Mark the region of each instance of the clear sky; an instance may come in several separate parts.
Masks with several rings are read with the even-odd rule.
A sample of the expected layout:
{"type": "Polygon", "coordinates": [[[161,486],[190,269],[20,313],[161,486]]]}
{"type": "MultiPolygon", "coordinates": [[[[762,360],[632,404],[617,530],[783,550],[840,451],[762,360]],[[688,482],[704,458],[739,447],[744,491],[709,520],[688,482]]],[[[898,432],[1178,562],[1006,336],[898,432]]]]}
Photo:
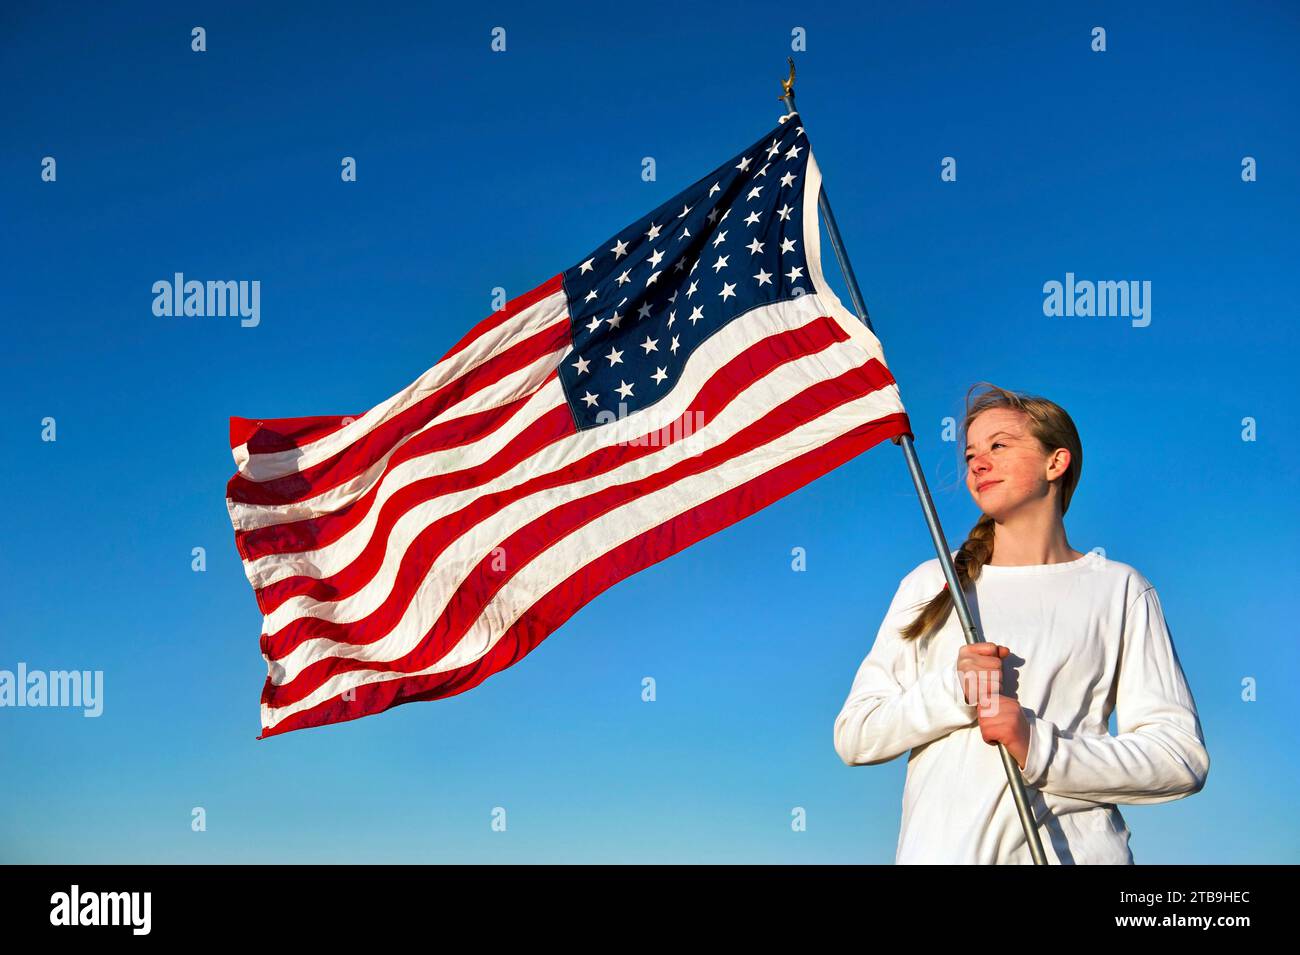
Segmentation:
{"type": "Polygon", "coordinates": [[[71,709],[0,709],[0,861],[892,862],[905,764],[847,769],[832,748],[832,724],[901,576],[934,554],[899,450],[887,442],[775,505],[606,591],[520,663],[457,697],[258,742],[259,614],[236,554],[224,500],[228,417],[360,413],[409,384],[491,309],[494,287],[515,296],[541,283],[772,127],[793,28],[806,29],[807,51],[797,52],[799,106],[954,548],[977,516],[942,428],[977,379],[1052,397],[1078,422],[1087,461],[1066,522],[1072,546],[1135,565],[1158,589],[1204,725],[1212,766],[1206,789],[1189,800],[1123,809],[1137,862],[1300,862],[1295,741],[1297,525],[1296,361],[1300,15],[1292,4],[662,4],[302,5],[298,15],[266,3],[6,4],[0,22],[0,162],[3,443],[12,466],[0,566],[0,668],[103,670],[104,714],[92,720],[71,709]],[[154,316],[152,284],[174,275],[261,281],[260,322],[154,316]],[[1044,282],[1078,279],[1151,282],[1150,319],[1044,315],[1044,282]],[[191,51],[192,27],[207,28],[207,52],[191,51]],[[344,156],[356,158],[357,182],[340,180],[344,156]],[[1106,27],[1106,52],[1091,51],[1093,27],[1106,27]],[[1242,182],[1243,157],[1255,157],[1258,181],[1242,182]],[[641,702],[645,676],[657,680],[658,700],[641,702]],[[191,570],[192,548],[206,548],[206,572],[191,570]],[[941,180],[943,157],[956,159],[957,181],[941,180]],[[207,831],[191,831],[192,808],[205,809],[207,831]],[[507,809],[507,831],[492,831],[494,807],[507,809]],[[41,181],[45,156],[56,159],[57,181],[41,181]],[[506,51],[492,52],[492,28],[505,28],[506,51]]]}

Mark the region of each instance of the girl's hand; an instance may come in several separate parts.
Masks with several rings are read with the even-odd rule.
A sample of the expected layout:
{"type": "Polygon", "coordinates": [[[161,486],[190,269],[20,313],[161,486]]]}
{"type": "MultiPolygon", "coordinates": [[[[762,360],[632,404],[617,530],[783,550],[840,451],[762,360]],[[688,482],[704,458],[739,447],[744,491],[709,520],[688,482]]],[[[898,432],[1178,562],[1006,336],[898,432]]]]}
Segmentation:
{"type": "Polygon", "coordinates": [[[1016,699],[998,694],[992,697],[987,705],[981,705],[977,716],[983,739],[991,745],[1004,744],[1022,769],[1025,765],[1030,739],[1029,725],[1022,708],[1016,699]]]}
{"type": "Polygon", "coordinates": [[[1010,654],[1010,648],[987,642],[963,645],[958,651],[956,667],[960,677],[967,705],[984,705],[1001,691],[1001,660],[1010,654]]]}

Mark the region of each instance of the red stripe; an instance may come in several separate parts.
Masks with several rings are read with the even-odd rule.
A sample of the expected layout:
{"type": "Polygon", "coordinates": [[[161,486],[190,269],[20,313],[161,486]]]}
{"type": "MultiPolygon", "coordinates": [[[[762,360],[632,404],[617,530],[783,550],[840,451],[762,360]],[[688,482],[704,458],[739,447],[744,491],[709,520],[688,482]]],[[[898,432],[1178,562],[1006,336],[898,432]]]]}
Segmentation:
{"type": "MultiPolygon", "coordinates": [[[[489,552],[460,584],[440,617],[410,653],[391,661],[329,657],[313,662],[289,683],[271,687],[263,702],[277,707],[300,700],[337,673],[360,669],[389,672],[418,670],[433,665],[456,646],[482,614],[487,604],[514,574],[563,537],[624,504],[689,477],[706,472],[771,441],[845,403],[892,383],[879,373],[884,368],[872,358],[868,364],[813,385],[714,448],[681,461],[659,473],[630,484],[614,485],[553,509],[516,531],[499,545],[506,558],[504,571],[495,569],[499,554],[489,552]]],[[[351,631],[363,626],[368,632],[373,619],[345,625],[350,642],[358,642],[351,631]]]]}
{"type": "MultiPolygon", "coordinates": [[[[238,417],[230,417],[230,439],[232,449],[246,443],[250,454],[275,453],[299,448],[339,430],[345,417],[360,418],[360,413],[352,416],[335,415],[279,418],[258,420],[238,417]]],[[[462,351],[484,334],[500,326],[533,305],[552,294],[562,290],[562,275],[556,275],[538,287],[511,300],[500,310],[481,320],[450,350],[440,359],[439,363],[462,351]]]]}
{"type": "Polygon", "coordinates": [[[334,432],[362,415],[358,413],[350,416],[339,415],[293,417],[257,420],[231,416],[230,421],[230,441],[232,450],[246,443],[250,454],[272,453],[296,448],[334,432]]]}
{"type": "MultiPolygon", "coordinates": [[[[262,636],[263,652],[273,659],[281,658],[308,639],[323,638],[355,644],[371,643],[383,638],[398,623],[414,595],[445,549],[458,537],[513,502],[543,490],[590,478],[657,451],[695,429],[692,412],[698,410],[704,425],[712,421],[739,393],[780,365],[817,352],[848,336],[832,318],[823,317],[806,325],[757,341],[714,373],[696,396],[694,407],[678,418],[679,426],[658,429],[664,440],[640,445],[626,444],[597,449],[579,460],[510,489],[480,498],[464,508],[443,516],[425,526],[407,548],[385,601],[365,618],[344,624],[311,616],[295,618],[275,633],[262,636]]],[[[272,583],[258,593],[259,605],[274,608],[293,595],[305,593],[321,600],[339,599],[360,590],[377,572],[388,546],[387,535],[401,514],[382,515],[382,521],[357,560],[347,568],[324,580],[300,576],[272,583]]],[[[877,387],[893,382],[887,370],[874,362],[872,368],[877,387]]]]}
{"type": "Polygon", "coordinates": [[[484,657],[470,665],[443,673],[398,679],[358,687],[351,702],[337,696],[263,729],[260,739],[306,728],[355,719],[380,712],[405,703],[449,697],[471,689],[488,677],[517,663],[589,601],[618,582],[739,521],[800,488],[885,439],[911,431],[906,413],[900,412],[867,423],[706,502],[613,549],[575,572],[532,605],[509,629],[484,657]]]}
{"type": "Polygon", "coordinates": [[[301,501],[343,484],[362,473],[379,461],[399,442],[454,405],[535,361],[564,347],[570,342],[571,327],[567,317],[516,343],[388,420],[329,458],[302,471],[264,482],[252,481],[237,473],[228,481],[227,496],[237,503],[264,505],[282,505],[301,501]]]}
{"type": "MultiPolygon", "coordinates": [[[[309,596],[319,600],[335,600],[354,594],[369,582],[382,565],[393,527],[408,510],[448,492],[477,485],[480,475],[486,481],[500,475],[527,456],[522,445],[505,460],[452,475],[438,475],[404,487],[385,503],[362,552],[345,568],[324,578],[305,575],[283,578],[258,591],[259,604],[267,614],[292,596],[309,596]]],[[[822,317],[800,329],[775,335],[755,343],[707,381],[693,402],[706,424],[712,420],[741,389],[784,363],[819,351],[847,337],[835,321],[822,317]]],[[[488,507],[469,505],[456,513],[454,531],[458,534],[518,499],[542,488],[557,486],[599,474],[668,445],[698,423],[688,414],[679,416],[676,429],[671,425],[658,430],[663,434],[639,447],[607,449],[528,483],[491,495],[488,507]]],[[[410,571],[421,579],[434,559],[453,538],[433,539],[426,528],[407,550],[426,555],[427,563],[410,571]]],[[[337,522],[330,516],[313,519],[319,528],[327,528],[334,540],[340,535],[338,524],[356,525],[361,520],[350,513],[337,522]]],[[[555,440],[575,433],[575,427],[564,428],[558,419],[548,430],[555,440]]],[[[315,548],[293,547],[285,550],[303,550],[315,548]]]]}

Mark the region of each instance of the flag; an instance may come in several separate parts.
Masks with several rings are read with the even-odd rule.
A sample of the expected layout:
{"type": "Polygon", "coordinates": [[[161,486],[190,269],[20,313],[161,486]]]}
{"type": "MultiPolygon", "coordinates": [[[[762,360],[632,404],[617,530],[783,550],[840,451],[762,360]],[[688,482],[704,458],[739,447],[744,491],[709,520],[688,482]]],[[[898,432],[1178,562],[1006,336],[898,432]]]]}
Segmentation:
{"type": "Polygon", "coordinates": [[[371,715],[400,704],[457,695],[520,660],[585,604],[613,584],[776,501],[879,442],[911,430],[878,339],[840,301],[824,280],[819,251],[819,170],[796,112],[756,142],[550,279],[483,319],[417,381],[363,414],[270,419],[231,418],[230,439],[237,472],[227,484],[227,503],[239,554],[264,618],[260,646],[269,670],[261,698],[262,737],[371,715]]]}

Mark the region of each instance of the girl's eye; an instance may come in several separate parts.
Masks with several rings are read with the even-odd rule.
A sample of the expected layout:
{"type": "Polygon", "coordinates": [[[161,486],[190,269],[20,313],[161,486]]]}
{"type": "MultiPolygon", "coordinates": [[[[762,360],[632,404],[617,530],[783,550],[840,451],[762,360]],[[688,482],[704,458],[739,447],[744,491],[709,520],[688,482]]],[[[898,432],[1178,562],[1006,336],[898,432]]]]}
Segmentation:
{"type": "MultiPolygon", "coordinates": [[[[974,455],[969,454],[965,454],[965,461],[968,465],[974,455]]],[[[996,448],[1004,446],[1002,442],[996,442],[991,445],[991,448],[996,448]]]]}

